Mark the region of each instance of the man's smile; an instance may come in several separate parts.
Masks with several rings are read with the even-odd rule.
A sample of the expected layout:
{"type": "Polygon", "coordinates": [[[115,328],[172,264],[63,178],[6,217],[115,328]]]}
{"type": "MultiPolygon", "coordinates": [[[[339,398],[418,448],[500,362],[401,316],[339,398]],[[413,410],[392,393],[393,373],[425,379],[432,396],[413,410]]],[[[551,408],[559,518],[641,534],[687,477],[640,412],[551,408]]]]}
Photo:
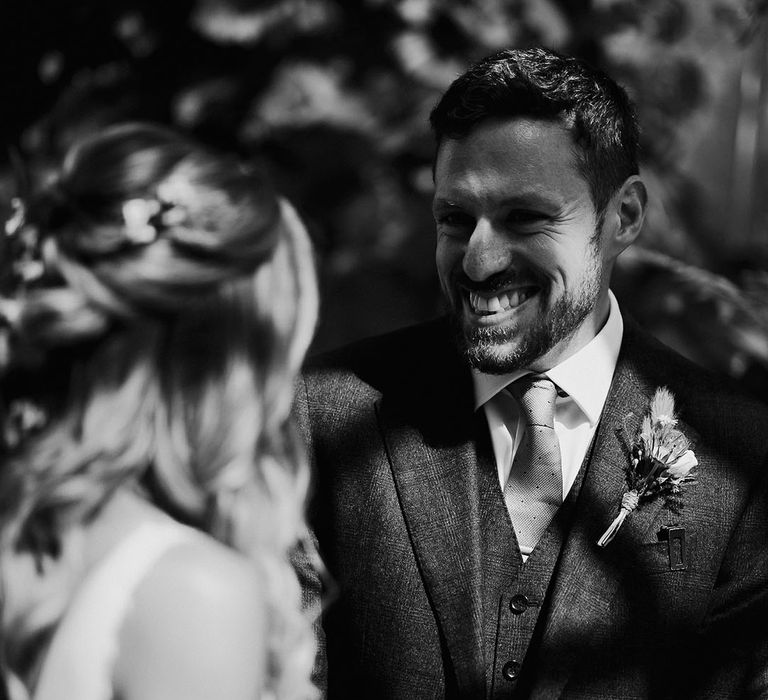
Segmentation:
{"type": "Polygon", "coordinates": [[[462,288],[461,294],[469,321],[476,324],[485,326],[491,324],[501,323],[517,313],[525,303],[538,294],[541,290],[540,286],[530,285],[522,285],[491,291],[478,291],[462,288]]]}

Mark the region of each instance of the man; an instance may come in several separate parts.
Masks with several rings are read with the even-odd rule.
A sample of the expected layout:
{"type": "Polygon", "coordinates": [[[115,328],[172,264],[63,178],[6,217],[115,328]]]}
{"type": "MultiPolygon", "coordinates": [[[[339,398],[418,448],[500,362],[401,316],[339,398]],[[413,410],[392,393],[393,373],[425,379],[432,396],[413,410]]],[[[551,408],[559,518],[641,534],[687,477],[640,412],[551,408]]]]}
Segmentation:
{"type": "Polygon", "coordinates": [[[317,360],[307,368],[297,402],[316,472],[316,491],[311,514],[323,557],[336,587],[324,619],[329,698],[721,698],[767,696],[768,500],[766,496],[768,412],[650,338],[622,314],[608,287],[615,259],[641,232],[647,193],[637,171],[637,128],[627,95],[610,78],[577,60],[540,49],[505,51],[480,62],[453,83],[430,116],[438,143],[434,172],[438,271],[449,309],[449,322],[443,319],[365,341],[317,360]],[[609,544],[597,545],[641,472],[673,459],[655,450],[656,463],[638,450],[639,430],[659,387],[670,390],[679,420],[656,404],[657,431],[679,429],[675,450],[693,449],[675,468],[697,461],[696,482],[674,487],[651,474],[649,488],[609,544]]]}

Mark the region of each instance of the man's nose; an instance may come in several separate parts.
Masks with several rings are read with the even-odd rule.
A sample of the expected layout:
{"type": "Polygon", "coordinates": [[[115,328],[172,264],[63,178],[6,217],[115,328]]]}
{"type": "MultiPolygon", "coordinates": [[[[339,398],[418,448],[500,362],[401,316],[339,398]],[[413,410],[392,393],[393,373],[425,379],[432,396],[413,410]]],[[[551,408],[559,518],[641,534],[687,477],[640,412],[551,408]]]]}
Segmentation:
{"type": "Polygon", "coordinates": [[[474,281],[481,282],[498,273],[506,270],[510,263],[508,241],[496,230],[490,222],[480,219],[469,238],[463,259],[463,269],[466,275],[474,281]]]}

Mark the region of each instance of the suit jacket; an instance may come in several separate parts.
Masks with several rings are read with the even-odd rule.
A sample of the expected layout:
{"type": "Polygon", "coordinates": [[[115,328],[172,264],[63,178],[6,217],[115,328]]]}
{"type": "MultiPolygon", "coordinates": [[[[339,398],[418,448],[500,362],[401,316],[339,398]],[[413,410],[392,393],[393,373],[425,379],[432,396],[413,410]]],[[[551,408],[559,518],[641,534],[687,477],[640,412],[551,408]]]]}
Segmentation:
{"type": "MultiPolygon", "coordinates": [[[[523,675],[508,696],[539,698],[705,698],[768,697],[768,413],[765,407],[656,342],[628,319],[619,359],[554,574],[523,664],[523,675]],[[661,497],[639,506],[607,548],[595,543],[617,513],[626,482],[630,444],[658,386],[667,386],[674,394],[683,432],[695,440],[698,480],[675,499],[661,497]]],[[[441,319],[361,342],[308,363],[297,394],[297,416],[308,442],[315,482],[310,516],[332,583],[323,620],[329,698],[485,698],[490,694],[484,624],[492,605],[484,595],[483,558],[489,552],[481,525],[482,500],[490,488],[500,494],[484,412],[474,411],[471,375],[455,351],[448,324],[441,319]]]]}

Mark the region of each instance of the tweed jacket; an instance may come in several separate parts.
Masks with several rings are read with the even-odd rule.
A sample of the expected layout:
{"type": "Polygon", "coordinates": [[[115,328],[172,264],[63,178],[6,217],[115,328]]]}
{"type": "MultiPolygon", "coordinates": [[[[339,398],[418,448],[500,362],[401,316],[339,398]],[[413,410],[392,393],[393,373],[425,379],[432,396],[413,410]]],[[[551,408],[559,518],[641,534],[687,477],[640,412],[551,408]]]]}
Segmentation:
{"type": "MultiPolygon", "coordinates": [[[[740,395],[729,383],[700,369],[656,341],[627,318],[620,355],[561,550],[525,659],[521,681],[509,689],[508,697],[555,698],[717,698],[768,697],[768,410],[760,403],[740,395]],[[672,390],[681,419],[678,427],[694,440],[698,478],[678,499],[656,498],[632,513],[615,539],[603,549],[595,543],[616,514],[626,483],[629,446],[658,386],[672,390]]],[[[438,320],[358,343],[309,362],[298,387],[296,415],[306,437],[315,481],[309,514],[332,584],[326,587],[321,666],[327,665],[328,698],[490,698],[483,620],[493,612],[483,594],[483,542],[477,484],[496,469],[483,411],[474,411],[471,377],[455,350],[448,323],[438,320]]]]}

